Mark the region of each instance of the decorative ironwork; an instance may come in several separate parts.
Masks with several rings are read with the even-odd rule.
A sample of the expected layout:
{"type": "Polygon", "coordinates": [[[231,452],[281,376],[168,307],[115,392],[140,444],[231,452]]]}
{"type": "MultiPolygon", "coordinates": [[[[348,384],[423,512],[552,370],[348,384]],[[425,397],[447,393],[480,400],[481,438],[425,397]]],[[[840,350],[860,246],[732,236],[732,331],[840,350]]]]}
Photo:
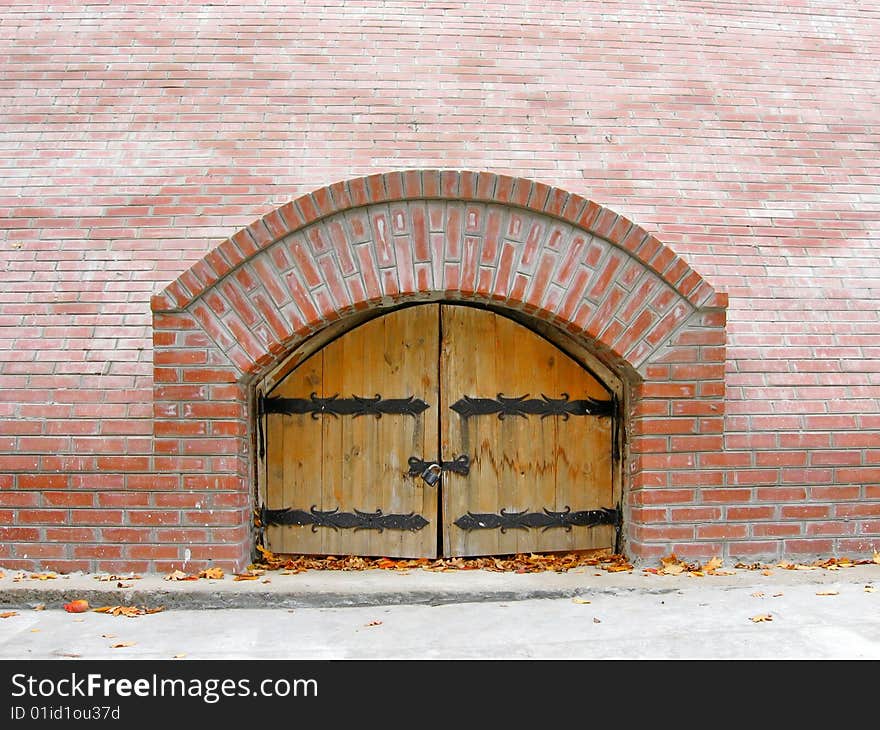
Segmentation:
{"type": "Polygon", "coordinates": [[[495,399],[464,396],[449,407],[464,418],[480,415],[498,414],[498,419],[503,419],[507,416],[518,416],[539,415],[543,418],[557,415],[566,420],[573,415],[581,416],[586,415],[609,416],[614,414],[614,404],[612,400],[604,401],[589,397],[584,399],[570,400],[568,393],[562,393],[560,398],[551,398],[542,394],[541,399],[529,398],[528,394],[518,397],[506,397],[499,393],[495,399]]]}
{"type": "Polygon", "coordinates": [[[302,398],[290,398],[275,396],[264,399],[263,408],[265,413],[302,414],[309,413],[314,420],[324,413],[337,417],[341,415],[361,416],[372,415],[379,419],[383,414],[399,414],[416,416],[429,407],[427,403],[413,396],[395,399],[383,399],[378,393],[373,397],[363,397],[339,398],[338,394],[328,397],[319,397],[313,392],[308,399],[302,398]]]}
{"type": "Polygon", "coordinates": [[[478,529],[500,529],[503,534],[509,529],[518,529],[543,528],[541,532],[554,528],[564,528],[568,533],[573,526],[590,527],[601,525],[618,525],[621,515],[616,509],[606,508],[591,510],[571,511],[569,506],[563,511],[553,511],[545,509],[541,512],[530,512],[526,510],[519,512],[507,512],[504,508],[498,513],[475,513],[469,512],[455,520],[453,524],[466,531],[478,529]]]}
{"type": "Polygon", "coordinates": [[[423,516],[415,513],[403,514],[383,514],[381,508],[372,513],[360,511],[356,509],[352,512],[340,512],[338,508],[325,511],[317,510],[315,505],[308,511],[290,508],[276,509],[263,509],[261,513],[261,522],[263,526],[276,525],[311,525],[312,532],[317,532],[319,527],[328,527],[335,529],[376,530],[381,533],[386,529],[416,531],[426,526],[429,522],[423,516]]]}
{"type": "Polygon", "coordinates": [[[413,456],[408,459],[409,471],[409,476],[424,476],[426,472],[433,471],[430,467],[439,467],[439,471],[449,471],[468,476],[470,467],[470,461],[468,455],[462,454],[451,461],[429,462],[413,456]]]}

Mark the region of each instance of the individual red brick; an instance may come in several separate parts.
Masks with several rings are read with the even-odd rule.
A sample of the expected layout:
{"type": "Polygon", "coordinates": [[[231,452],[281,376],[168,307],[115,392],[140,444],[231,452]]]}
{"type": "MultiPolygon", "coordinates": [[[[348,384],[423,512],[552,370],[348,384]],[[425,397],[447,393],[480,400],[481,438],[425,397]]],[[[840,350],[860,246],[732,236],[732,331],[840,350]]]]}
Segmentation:
{"type": "Polygon", "coordinates": [[[95,499],[95,495],[89,492],[74,491],[52,492],[42,492],[43,505],[47,507],[60,507],[64,506],[73,507],[90,507],[94,505],[95,499]]]}
{"type": "Polygon", "coordinates": [[[773,519],[776,513],[775,507],[769,506],[731,506],[726,509],[726,520],[739,521],[764,520],[773,519]]]}
{"type": "Polygon", "coordinates": [[[705,503],[747,503],[751,501],[752,497],[752,493],[750,489],[731,488],[726,489],[720,488],[713,488],[711,489],[702,489],[700,492],[701,501],[705,503]]]}
{"type": "Polygon", "coordinates": [[[749,529],[747,525],[731,524],[718,524],[714,525],[696,525],[696,539],[701,540],[717,540],[721,539],[728,540],[745,538],[749,536],[749,529]]]}
{"type": "Polygon", "coordinates": [[[174,525],[179,524],[181,520],[179,511],[165,510],[128,510],[128,520],[130,525],[174,525]]]}
{"type": "Polygon", "coordinates": [[[107,525],[111,524],[115,525],[123,523],[123,512],[120,510],[102,509],[76,509],[70,511],[70,520],[73,525],[107,525]]]}
{"type": "Polygon", "coordinates": [[[670,509],[670,513],[672,521],[677,522],[697,522],[716,521],[720,519],[722,514],[721,508],[715,507],[687,507],[683,508],[674,508],[670,509]]]}
{"type": "Polygon", "coordinates": [[[783,523],[777,522],[775,523],[762,523],[753,525],[752,531],[754,537],[790,537],[799,536],[805,534],[804,529],[800,523],[794,522],[789,522],[783,523]]]}

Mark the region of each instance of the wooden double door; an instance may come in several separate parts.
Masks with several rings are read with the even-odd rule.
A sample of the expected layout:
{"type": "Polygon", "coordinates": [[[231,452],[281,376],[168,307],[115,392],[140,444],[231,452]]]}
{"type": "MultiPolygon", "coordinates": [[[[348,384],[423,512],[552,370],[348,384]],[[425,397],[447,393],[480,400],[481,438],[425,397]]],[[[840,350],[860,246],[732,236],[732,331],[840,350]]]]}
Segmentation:
{"type": "Polygon", "coordinates": [[[265,446],[265,504],[262,511],[266,547],[276,553],[405,557],[467,556],[590,549],[614,546],[616,513],[613,484],[614,408],[611,393],[578,362],[535,332],[504,316],[477,307],[434,303],[398,309],[351,329],[302,361],[261,399],[265,446]]]}

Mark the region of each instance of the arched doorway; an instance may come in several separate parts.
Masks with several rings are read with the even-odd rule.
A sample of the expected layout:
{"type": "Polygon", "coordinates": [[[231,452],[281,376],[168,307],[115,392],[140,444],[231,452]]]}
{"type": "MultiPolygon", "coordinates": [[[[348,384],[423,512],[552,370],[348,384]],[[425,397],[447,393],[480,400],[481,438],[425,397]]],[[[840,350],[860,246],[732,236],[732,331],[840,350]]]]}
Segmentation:
{"type": "MultiPolygon", "coordinates": [[[[340,182],[291,201],[231,236],[153,298],[155,469],[164,469],[163,489],[180,490],[193,506],[185,515],[196,540],[168,547],[190,565],[217,561],[239,569],[250,562],[261,533],[255,521],[265,500],[265,470],[259,442],[258,393],[334,337],[394,307],[441,301],[483,307],[523,322],[595,372],[603,385],[626,384],[619,430],[628,434],[618,465],[622,548],[633,557],[651,557],[671,551],[716,555],[724,546],[705,501],[724,500],[724,475],[714,468],[723,430],[725,374],[725,295],[716,292],[680,257],[630,220],[579,196],[529,180],[474,172],[425,170],[388,173],[340,182]]],[[[276,507],[311,510],[312,504],[283,503],[276,507]]],[[[449,460],[439,449],[423,458],[449,460]]]]}
{"type": "Polygon", "coordinates": [[[436,302],[409,306],[384,313],[348,330],[268,380],[260,400],[264,461],[261,472],[265,502],[261,515],[267,549],[277,553],[330,554],[401,557],[464,556],[614,548],[619,520],[618,438],[618,393],[582,363],[526,326],[485,307],[436,302]]]}

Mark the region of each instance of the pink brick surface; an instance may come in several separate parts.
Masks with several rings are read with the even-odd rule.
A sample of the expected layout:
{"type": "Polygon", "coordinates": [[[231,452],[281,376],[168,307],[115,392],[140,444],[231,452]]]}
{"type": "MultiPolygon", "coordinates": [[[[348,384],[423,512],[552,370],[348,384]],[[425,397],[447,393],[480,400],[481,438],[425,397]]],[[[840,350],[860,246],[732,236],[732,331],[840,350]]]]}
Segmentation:
{"type": "Polygon", "coordinates": [[[185,474],[206,479],[197,489],[226,498],[248,493],[245,387],[229,378],[255,377],[290,344],[346,309],[411,290],[476,291],[594,335],[643,374],[630,427],[647,451],[632,455],[627,518],[636,528],[640,511],[670,505],[664,521],[630,533],[633,554],[788,556],[880,550],[880,327],[878,241],[880,162],[876,150],[880,10],[818,0],[799,2],[796,13],[765,0],[716,5],[694,0],[657,6],[636,0],[599,2],[361,3],[355,13],[344,4],[306,1],[304,9],[230,1],[219,3],[11,3],[0,9],[3,26],[15,29],[0,53],[0,502],[0,527],[22,531],[8,540],[10,565],[146,570],[180,565],[188,548],[204,562],[246,563],[249,539],[245,531],[217,547],[225,525],[195,524],[199,508],[225,511],[247,524],[246,508],[210,503],[174,506],[179,540],[146,516],[167,511],[166,496],[186,491],[185,474]],[[472,220],[457,199],[512,204],[525,218],[472,220]],[[717,295],[730,297],[723,323],[694,320],[693,312],[717,295]],[[320,219],[323,241],[288,237],[285,250],[268,256],[284,233],[320,219]],[[421,196],[444,204],[407,204],[407,232],[395,230],[392,210],[421,196]],[[626,252],[647,265],[606,273],[604,266],[626,252]],[[171,423],[189,419],[207,446],[186,448],[186,432],[171,423]],[[529,225],[560,220],[572,229],[561,239],[529,225]],[[366,204],[386,215],[380,242],[373,217],[358,217],[366,204]],[[214,300],[190,300],[230,272],[214,300]],[[160,363],[159,350],[191,358],[160,363]]]}

